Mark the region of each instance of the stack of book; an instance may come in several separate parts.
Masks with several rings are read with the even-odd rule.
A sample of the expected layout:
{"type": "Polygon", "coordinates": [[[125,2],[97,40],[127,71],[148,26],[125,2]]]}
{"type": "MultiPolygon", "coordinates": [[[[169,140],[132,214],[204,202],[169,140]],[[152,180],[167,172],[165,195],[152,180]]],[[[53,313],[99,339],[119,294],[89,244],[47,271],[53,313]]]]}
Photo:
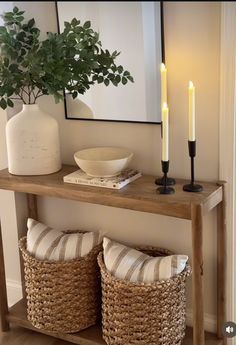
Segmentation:
{"type": "Polygon", "coordinates": [[[64,182],[68,183],[85,185],[101,187],[108,188],[116,189],[120,189],[126,185],[140,177],[141,177],[141,172],[137,170],[131,169],[126,169],[120,173],[120,174],[113,177],[92,177],[88,175],[80,169],[63,177],[64,182]]]}

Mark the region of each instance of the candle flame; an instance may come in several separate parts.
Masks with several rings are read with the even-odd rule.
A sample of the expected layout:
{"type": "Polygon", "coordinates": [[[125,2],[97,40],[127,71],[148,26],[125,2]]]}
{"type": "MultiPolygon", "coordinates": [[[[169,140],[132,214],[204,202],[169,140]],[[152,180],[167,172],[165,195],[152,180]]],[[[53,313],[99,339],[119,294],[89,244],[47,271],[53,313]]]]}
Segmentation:
{"type": "Polygon", "coordinates": [[[161,71],[163,71],[167,70],[165,64],[163,63],[161,63],[161,68],[160,66],[161,71]]]}
{"type": "Polygon", "coordinates": [[[189,81],[189,88],[193,88],[194,86],[192,81],[189,81]]]}
{"type": "Polygon", "coordinates": [[[164,102],[163,105],[163,109],[168,109],[168,106],[166,102],[164,102]]]}

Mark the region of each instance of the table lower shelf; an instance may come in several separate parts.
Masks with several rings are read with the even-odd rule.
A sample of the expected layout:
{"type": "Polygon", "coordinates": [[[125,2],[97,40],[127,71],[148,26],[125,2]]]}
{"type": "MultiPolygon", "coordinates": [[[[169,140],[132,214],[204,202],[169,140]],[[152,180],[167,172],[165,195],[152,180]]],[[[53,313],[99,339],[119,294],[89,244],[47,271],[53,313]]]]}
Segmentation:
{"type": "MultiPolygon", "coordinates": [[[[9,311],[8,318],[9,322],[22,327],[51,336],[70,342],[75,344],[84,345],[106,345],[105,341],[102,338],[102,334],[101,327],[97,325],[89,328],[83,331],[77,333],[71,334],[51,333],[44,330],[36,329],[38,328],[33,327],[27,319],[26,308],[25,301],[22,299],[12,307],[11,307],[9,311]]],[[[223,345],[223,341],[218,339],[215,334],[207,333],[206,331],[206,340],[205,345],[223,345]]],[[[187,327],[186,336],[183,342],[183,345],[193,345],[192,336],[192,329],[187,327]]]]}

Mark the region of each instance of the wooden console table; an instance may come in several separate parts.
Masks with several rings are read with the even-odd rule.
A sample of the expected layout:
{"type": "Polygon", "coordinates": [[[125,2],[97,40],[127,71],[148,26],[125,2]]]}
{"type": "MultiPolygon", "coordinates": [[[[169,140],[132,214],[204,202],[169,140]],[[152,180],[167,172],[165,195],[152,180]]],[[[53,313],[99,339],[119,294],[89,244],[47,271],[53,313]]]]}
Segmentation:
{"type": "MultiPolygon", "coordinates": [[[[37,219],[37,196],[49,196],[133,210],[191,220],[192,238],[193,296],[193,330],[188,327],[183,345],[225,345],[227,340],[222,338],[222,327],[225,320],[225,243],[225,212],[223,192],[223,184],[209,183],[201,183],[204,189],[203,193],[188,193],[182,191],[182,185],[187,182],[183,180],[177,180],[174,195],[157,195],[154,176],[143,176],[120,190],[115,190],[103,188],[69,184],[63,182],[63,176],[76,170],[75,166],[64,165],[61,171],[52,175],[36,176],[16,176],[9,174],[7,169],[0,171],[0,189],[10,190],[27,194],[29,216],[37,219]],[[203,279],[203,215],[217,206],[217,292],[217,334],[211,334],[204,331],[203,279]]],[[[9,323],[13,323],[22,327],[27,328],[81,345],[106,345],[102,338],[101,328],[97,325],[75,334],[55,334],[34,328],[27,320],[25,299],[23,299],[8,310],[7,301],[5,273],[1,231],[0,232],[0,301],[1,331],[9,331],[9,323]]]]}

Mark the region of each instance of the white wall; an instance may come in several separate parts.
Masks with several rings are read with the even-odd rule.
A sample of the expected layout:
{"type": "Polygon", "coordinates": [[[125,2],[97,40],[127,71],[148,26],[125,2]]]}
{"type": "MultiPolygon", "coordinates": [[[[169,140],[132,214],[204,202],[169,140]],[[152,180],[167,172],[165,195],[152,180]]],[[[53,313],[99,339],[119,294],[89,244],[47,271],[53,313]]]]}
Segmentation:
{"type": "MultiPolygon", "coordinates": [[[[187,134],[188,130],[187,111],[188,106],[187,89],[188,80],[192,79],[196,87],[197,119],[197,142],[196,177],[201,179],[214,181],[218,179],[218,129],[219,107],[219,63],[220,41],[220,3],[214,2],[165,2],[166,48],[168,75],[168,92],[170,112],[170,147],[171,175],[177,177],[189,177],[189,161],[187,149],[187,134]]],[[[50,198],[39,198],[39,218],[52,226],[100,230],[113,238],[135,244],[149,244],[166,247],[177,252],[191,254],[191,239],[190,222],[177,219],[96,205],[73,202],[50,198]]],[[[62,155],[64,163],[73,163],[73,154],[76,150],[87,147],[106,145],[116,145],[130,148],[135,154],[134,165],[145,173],[150,173],[157,175],[160,171],[160,127],[156,125],[147,125],[122,123],[70,121],[64,119],[63,104],[55,105],[50,97],[46,97],[39,102],[42,108],[57,118],[60,128],[62,155]]],[[[204,224],[205,293],[206,292],[205,304],[208,320],[207,328],[212,328],[212,322],[216,313],[216,253],[215,249],[216,241],[216,222],[215,211],[205,218],[204,224]]],[[[18,2],[19,6],[25,9],[38,20],[40,16],[40,23],[45,31],[56,30],[56,23],[52,3],[26,2],[18,2]],[[43,17],[45,13],[49,16],[51,20],[43,17]],[[39,10],[43,8],[44,12],[39,10]]],[[[7,276],[14,280],[15,260],[7,266],[7,276]]],[[[5,223],[4,232],[6,237],[13,231],[5,223]]],[[[188,309],[192,306],[188,297],[188,309]]],[[[17,249],[12,247],[13,253],[17,249]]]]}

